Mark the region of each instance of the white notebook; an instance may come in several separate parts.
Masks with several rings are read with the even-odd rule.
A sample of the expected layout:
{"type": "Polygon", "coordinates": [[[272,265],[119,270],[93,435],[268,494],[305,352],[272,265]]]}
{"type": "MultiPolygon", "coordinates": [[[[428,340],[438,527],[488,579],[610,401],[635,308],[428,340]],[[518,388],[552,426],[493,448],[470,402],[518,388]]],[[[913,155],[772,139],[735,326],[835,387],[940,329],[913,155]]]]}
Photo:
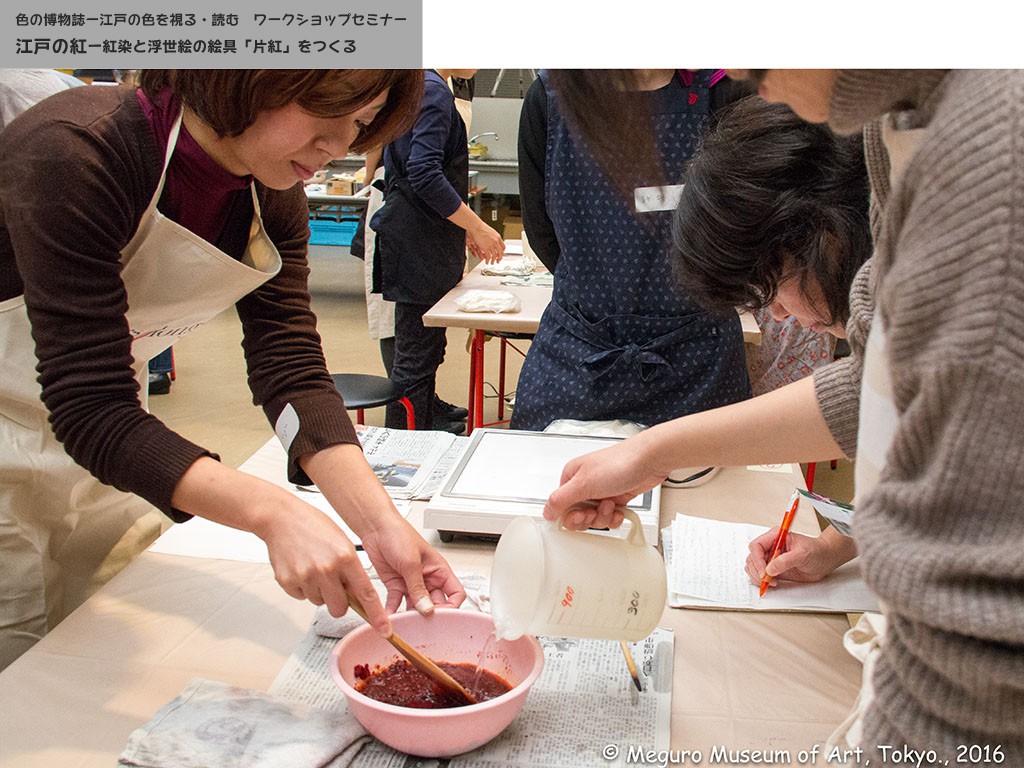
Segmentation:
{"type": "Polygon", "coordinates": [[[752,584],[743,569],[750,541],[769,529],[763,526],[723,522],[679,514],[663,533],[662,540],[668,573],[669,603],[671,607],[688,607],[780,611],[832,612],[848,613],[880,610],[878,602],[861,577],[857,558],[845,564],[820,582],[808,583],[781,581],[759,598],[759,587],[752,584]]]}

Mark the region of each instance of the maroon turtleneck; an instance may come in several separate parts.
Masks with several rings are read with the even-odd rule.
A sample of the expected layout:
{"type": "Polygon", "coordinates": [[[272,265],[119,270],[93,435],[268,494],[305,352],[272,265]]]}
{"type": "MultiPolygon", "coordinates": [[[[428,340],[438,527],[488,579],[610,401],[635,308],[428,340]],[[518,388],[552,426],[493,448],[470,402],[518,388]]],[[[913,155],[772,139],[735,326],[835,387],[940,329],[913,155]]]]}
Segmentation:
{"type": "MultiPolygon", "coordinates": [[[[164,190],[158,205],[159,210],[173,220],[209,242],[217,244],[221,237],[224,223],[232,219],[231,213],[236,205],[248,205],[250,197],[248,190],[253,176],[236,176],[218,165],[203,149],[183,124],[168,169],[164,190]]],[[[161,152],[165,152],[171,130],[180,111],[180,103],[169,90],[164,90],[152,101],[138,88],[137,95],[141,107],[152,128],[161,152]]]]}

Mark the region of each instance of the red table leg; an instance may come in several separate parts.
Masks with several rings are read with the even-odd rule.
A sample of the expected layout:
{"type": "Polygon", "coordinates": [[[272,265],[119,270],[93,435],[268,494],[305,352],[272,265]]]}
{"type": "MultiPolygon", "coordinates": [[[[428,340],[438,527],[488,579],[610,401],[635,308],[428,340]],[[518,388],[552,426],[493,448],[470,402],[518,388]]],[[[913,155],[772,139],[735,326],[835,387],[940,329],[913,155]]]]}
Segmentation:
{"type": "Polygon", "coordinates": [[[469,407],[470,413],[467,423],[467,435],[471,434],[473,429],[483,425],[483,414],[484,356],[485,332],[481,330],[475,330],[471,348],[471,386],[469,407]]]}
{"type": "Polygon", "coordinates": [[[470,362],[469,369],[469,381],[467,403],[467,409],[468,411],[466,432],[467,436],[471,433],[474,426],[475,410],[475,390],[476,368],[475,339],[475,331],[473,337],[470,342],[469,347],[470,362]]]}
{"type": "Polygon", "coordinates": [[[500,337],[499,387],[498,396],[497,417],[499,421],[504,420],[505,390],[505,375],[507,343],[505,337],[500,337]]]}

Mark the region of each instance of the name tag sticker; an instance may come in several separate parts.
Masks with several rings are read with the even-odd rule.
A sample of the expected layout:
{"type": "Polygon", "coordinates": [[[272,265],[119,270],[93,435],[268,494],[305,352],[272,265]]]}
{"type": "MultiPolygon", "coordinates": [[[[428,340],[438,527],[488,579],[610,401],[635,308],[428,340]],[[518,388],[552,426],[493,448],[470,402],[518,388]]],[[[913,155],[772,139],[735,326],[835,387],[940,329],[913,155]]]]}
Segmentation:
{"type": "Polygon", "coordinates": [[[290,451],[290,447],[299,430],[299,418],[293,406],[289,402],[281,412],[275,424],[275,431],[286,453],[290,451]]]}
{"type": "Polygon", "coordinates": [[[675,185],[642,187],[634,189],[635,209],[638,213],[666,211],[674,211],[678,205],[684,185],[675,185]]]}

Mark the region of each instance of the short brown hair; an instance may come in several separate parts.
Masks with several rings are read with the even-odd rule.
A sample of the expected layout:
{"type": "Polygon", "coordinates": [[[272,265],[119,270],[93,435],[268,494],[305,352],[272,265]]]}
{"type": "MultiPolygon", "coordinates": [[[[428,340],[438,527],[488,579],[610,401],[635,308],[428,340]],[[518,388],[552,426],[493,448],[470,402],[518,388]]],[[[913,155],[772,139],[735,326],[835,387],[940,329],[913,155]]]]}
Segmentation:
{"type": "Polygon", "coordinates": [[[167,70],[152,69],[141,72],[140,86],[151,99],[166,88],[172,89],[180,100],[221,136],[237,136],[251,126],[261,111],[279,109],[293,102],[312,114],[322,117],[335,118],[354,113],[368,104],[385,89],[390,89],[386,105],[369,126],[362,130],[350,149],[358,152],[385,144],[407,132],[415,121],[423,91],[423,74],[421,70],[338,69],[332,70],[167,70]]]}

